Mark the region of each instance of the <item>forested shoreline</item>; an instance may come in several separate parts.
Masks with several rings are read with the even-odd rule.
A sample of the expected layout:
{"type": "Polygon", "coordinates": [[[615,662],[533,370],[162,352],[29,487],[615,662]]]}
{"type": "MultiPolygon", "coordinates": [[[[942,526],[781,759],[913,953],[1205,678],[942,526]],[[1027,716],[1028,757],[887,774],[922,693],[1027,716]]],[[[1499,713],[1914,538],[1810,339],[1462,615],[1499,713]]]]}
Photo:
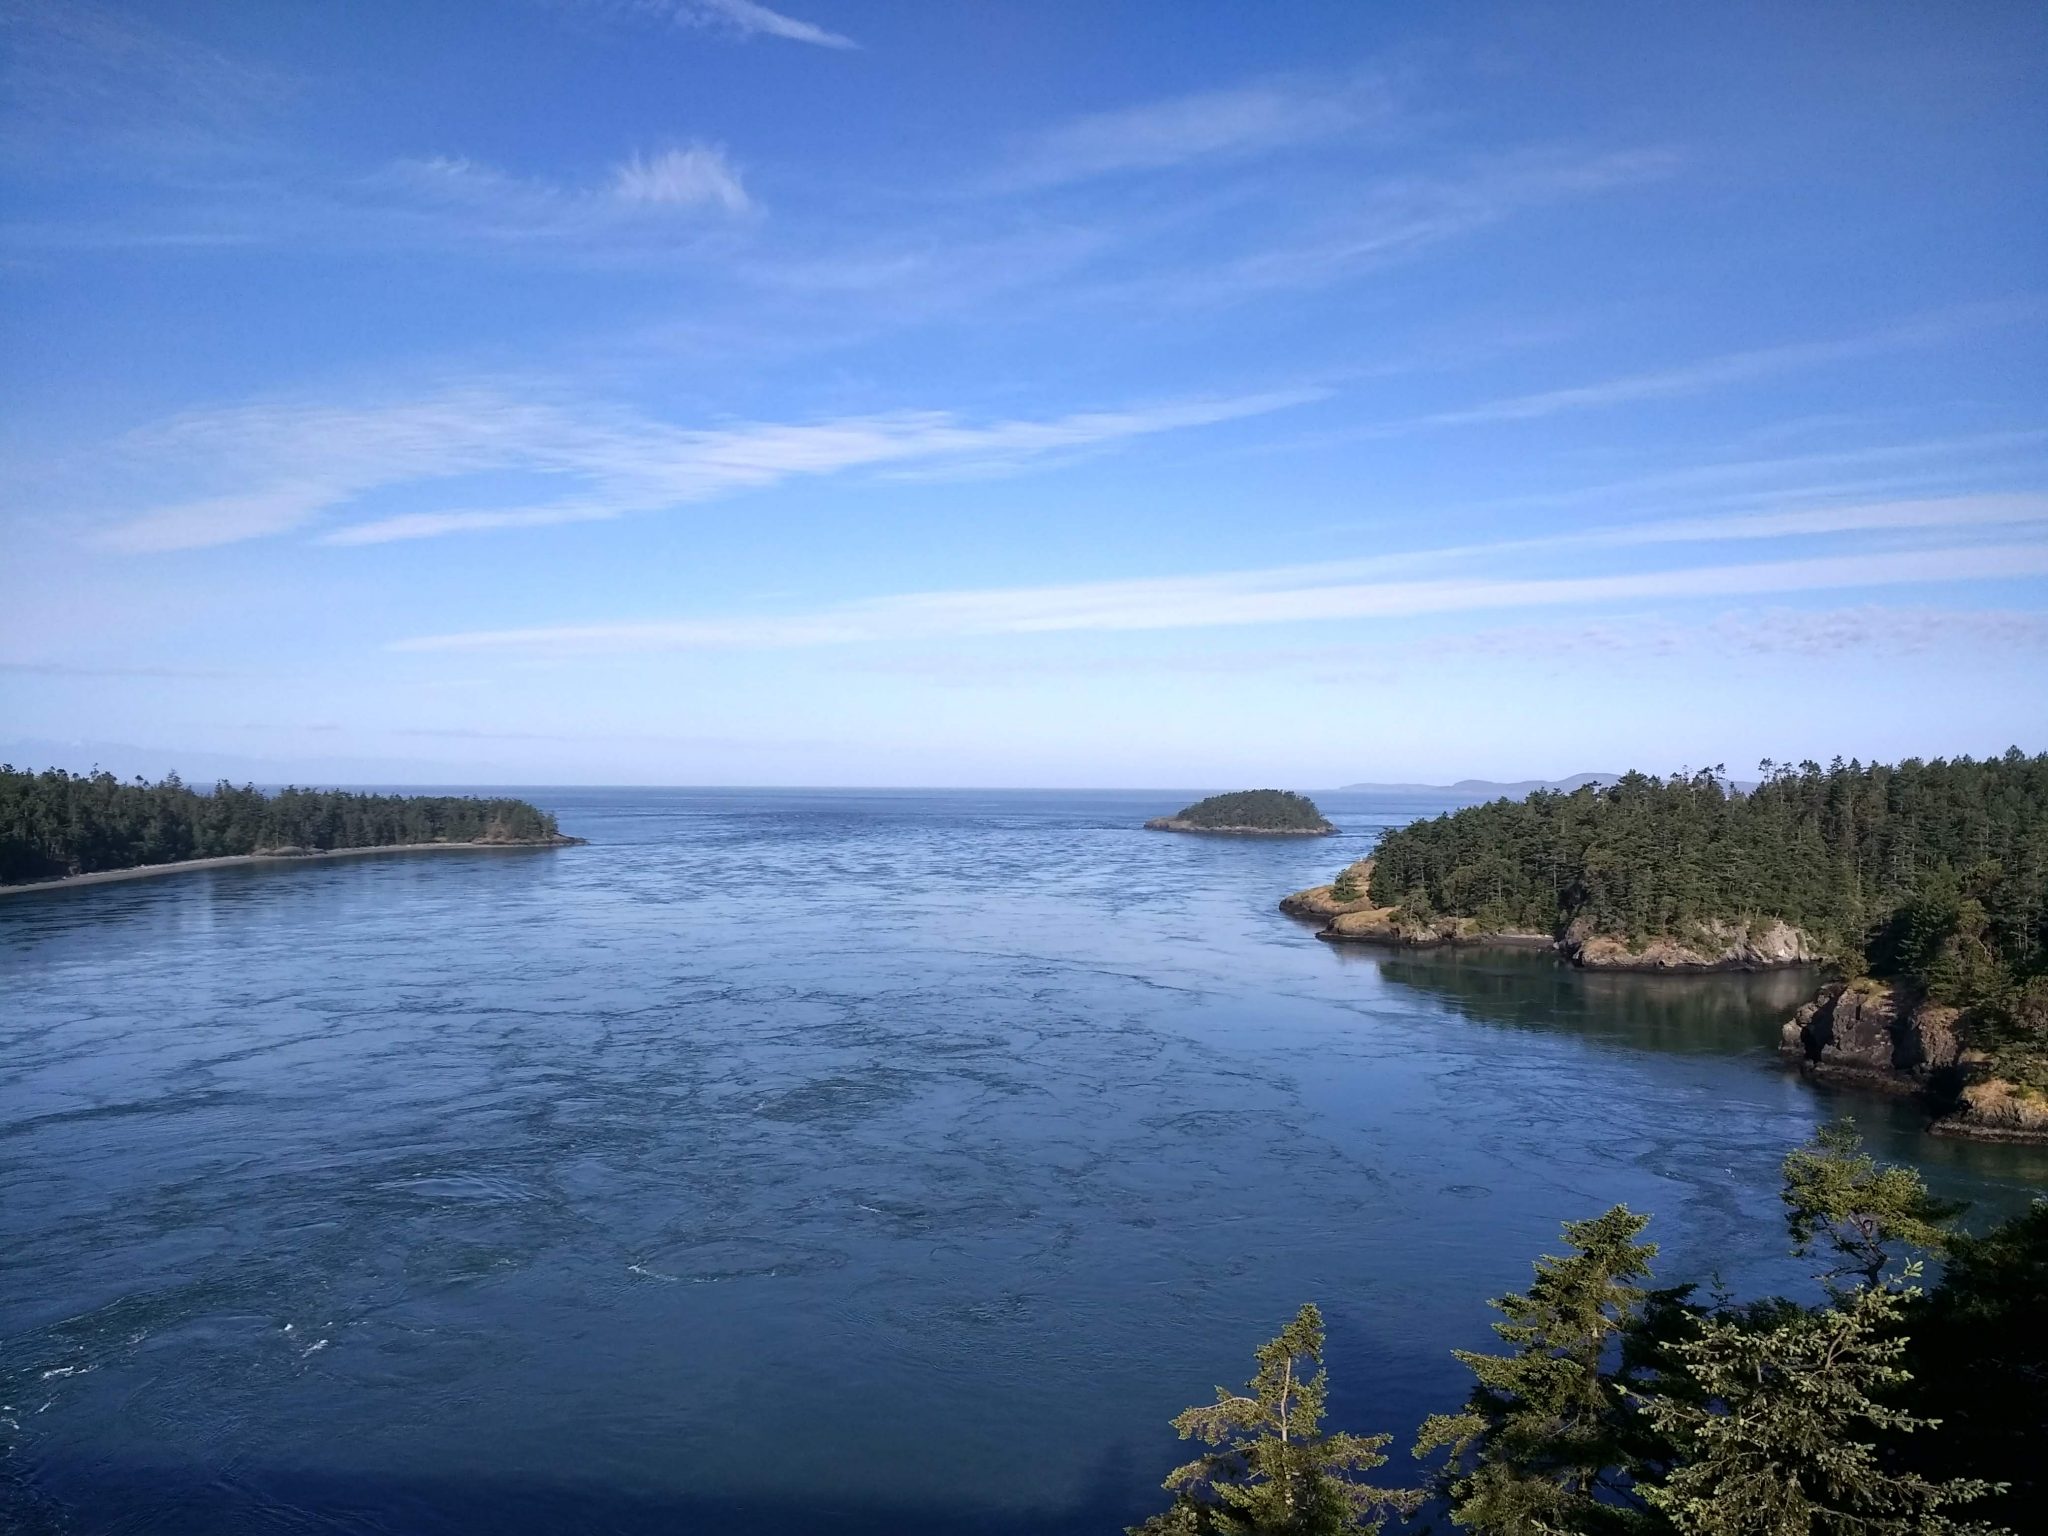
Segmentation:
{"type": "Polygon", "coordinates": [[[1632,772],[1610,787],[1538,793],[1459,810],[1389,832],[1373,853],[1369,898],[1412,923],[1465,918],[1479,932],[1609,936],[1634,947],[1665,938],[1687,942],[1704,932],[1792,924],[1846,975],[1889,979],[1921,999],[1959,1010],[1968,1042],[1993,1058],[2000,1076],[2048,1089],[2048,754],[2027,756],[2016,748],[1998,758],[1763,766],[1763,782],[1738,792],[1719,769],[1662,778],[1632,772]]]}
{"type": "Polygon", "coordinates": [[[377,847],[465,843],[524,844],[559,840],[556,817],[521,799],[465,796],[392,795],[289,787],[272,794],[222,781],[209,790],[193,789],[174,774],[158,782],[119,780],[110,773],[74,774],[59,768],[35,773],[0,764],[0,885],[199,860],[293,850],[324,852],[377,847]]]}
{"type": "Polygon", "coordinates": [[[1452,1351],[1474,1380],[1463,1407],[1426,1418],[1411,1442],[1418,1473],[1387,1472],[1395,1437],[1327,1429],[1324,1321],[1312,1303],[1257,1353],[1258,1370],[1246,1386],[1179,1415],[1173,1427],[1206,1449],[1165,1479],[1172,1503],[1130,1536],[1326,1536],[1373,1531],[1430,1503],[1457,1529],[1485,1536],[1993,1536],[2048,1530],[2040,1447],[2048,1442],[2048,1200],[1975,1237],[1957,1227],[1964,1208],[1933,1198],[1916,1172],[1872,1160],[1848,1121],[1825,1127],[1783,1162],[1782,1208],[1791,1252],[1815,1259],[1820,1300],[1733,1297],[1716,1278],[1658,1286],[1649,1217],[1620,1206],[1563,1227],[1565,1253],[1537,1258],[1529,1290],[1496,1298],[1498,1351],[1452,1351]],[[1927,1261],[1945,1265],[1932,1288],[1922,1286],[1927,1261]]]}

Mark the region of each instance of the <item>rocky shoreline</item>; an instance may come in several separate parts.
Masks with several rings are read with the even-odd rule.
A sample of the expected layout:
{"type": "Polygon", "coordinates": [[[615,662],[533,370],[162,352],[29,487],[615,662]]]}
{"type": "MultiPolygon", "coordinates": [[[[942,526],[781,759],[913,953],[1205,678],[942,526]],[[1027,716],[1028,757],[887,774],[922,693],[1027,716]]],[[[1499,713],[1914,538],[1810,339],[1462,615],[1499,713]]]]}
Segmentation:
{"type": "Polygon", "coordinates": [[[1391,945],[1412,948],[1466,945],[1552,949],[1576,966],[1590,970],[1676,974],[1746,971],[1814,965],[1824,958],[1806,934],[1781,922],[1755,933],[1734,925],[1705,925],[1689,943],[1663,936],[1634,949],[1620,939],[1574,927],[1561,937],[1545,932],[1482,929],[1469,917],[1441,917],[1424,922],[1407,917],[1396,909],[1375,906],[1368,895],[1372,859],[1356,861],[1338,876],[1362,894],[1349,900],[1336,896],[1335,882],[1294,893],[1280,902],[1283,913],[1323,922],[1316,936],[1325,942],[1391,945]]]}
{"type": "Polygon", "coordinates": [[[1148,830],[1225,836],[1250,837],[1322,837],[1335,835],[1338,829],[1332,826],[1320,828],[1278,828],[1250,826],[1213,826],[1201,824],[1178,817],[1160,817],[1148,820],[1142,825],[1148,830]]]}
{"type": "Polygon", "coordinates": [[[179,861],[76,874],[49,879],[0,884],[0,896],[121,882],[200,870],[283,862],[315,861],[362,856],[458,850],[469,851],[544,849],[586,845],[588,840],[559,833],[545,839],[486,839],[395,844],[323,850],[287,846],[245,854],[179,861]]]}
{"type": "Polygon", "coordinates": [[[1818,1080],[1915,1097],[1929,1109],[1931,1134],[1987,1141],[2048,1143],[2048,1101],[2016,1084],[1991,1075],[1987,1056],[1968,1047],[1958,1032],[1959,1010],[1935,1004],[1892,982],[1861,978],[1827,985],[1783,1026],[1779,1050],[1805,1073],[1818,1080]]]}
{"type": "MultiPolygon", "coordinates": [[[[1959,1011],[1906,993],[1898,984],[1867,979],[1829,982],[1782,1027],[1779,1048],[1786,1059],[1815,1080],[1917,1099],[1928,1110],[1931,1134],[1977,1140],[2048,1145],[2048,1099],[1991,1074],[1985,1054],[1968,1048],[1958,1031],[1959,1011]]],[[[1322,941],[1407,947],[1496,946],[1552,950],[1583,970],[1677,975],[1822,965],[1830,958],[1804,932],[1779,922],[1754,933],[1731,925],[1712,925],[1688,943],[1663,937],[1635,949],[1608,935],[1483,931],[1468,917],[1418,922],[1369,898],[1370,858],[1349,866],[1340,876],[1358,896],[1339,898],[1334,883],[1292,893],[1278,904],[1290,916],[1320,923],[1315,936],[1322,941]]]]}

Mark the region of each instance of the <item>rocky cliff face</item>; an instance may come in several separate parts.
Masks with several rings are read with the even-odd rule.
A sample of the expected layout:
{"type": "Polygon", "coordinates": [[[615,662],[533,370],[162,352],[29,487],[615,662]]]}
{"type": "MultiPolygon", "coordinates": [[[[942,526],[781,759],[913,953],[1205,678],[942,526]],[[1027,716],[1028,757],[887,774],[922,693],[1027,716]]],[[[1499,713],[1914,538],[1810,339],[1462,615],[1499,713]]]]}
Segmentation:
{"type": "Polygon", "coordinates": [[[1865,1080],[1879,1086],[1914,1092],[1928,1087],[1933,1074],[1956,1066],[1962,1053],[1955,1027],[1957,1012],[1913,997],[1888,983],[1860,980],[1827,986],[1782,1027],[1781,1048],[1824,1076],[1865,1080]]]}
{"type": "Polygon", "coordinates": [[[2048,1102],[2014,1084],[1988,1075],[1984,1055],[1970,1050],[1959,1029],[1959,1010],[1930,1002],[1893,983],[1864,979],[1827,986],[1782,1027],[1780,1048],[1811,1074],[1830,1080],[1922,1096],[1935,1116],[1929,1128],[1936,1134],[1992,1140],[2048,1141],[2048,1102]]]}

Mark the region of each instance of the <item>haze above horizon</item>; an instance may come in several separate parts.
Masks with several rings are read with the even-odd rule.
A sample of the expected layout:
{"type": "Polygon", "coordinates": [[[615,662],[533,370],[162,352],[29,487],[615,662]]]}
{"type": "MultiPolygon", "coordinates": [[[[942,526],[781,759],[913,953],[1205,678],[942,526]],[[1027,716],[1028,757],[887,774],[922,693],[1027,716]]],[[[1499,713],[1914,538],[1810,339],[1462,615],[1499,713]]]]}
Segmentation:
{"type": "Polygon", "coordinates": [[[268,765],[312,781],[401,775],[416,782],[1131,786],[1418,783],[1780,760],[1989,754],[2048,741],[2048,10],[2018,3],[1938,8],[1529,6],[760,5],[753,0],[587,0],[323,10],[210,0],[179,7],[0,0],[0,277],[8,291],[0,358],[0,742],[65,753],[132,741],[169,759],[268,765]]]}

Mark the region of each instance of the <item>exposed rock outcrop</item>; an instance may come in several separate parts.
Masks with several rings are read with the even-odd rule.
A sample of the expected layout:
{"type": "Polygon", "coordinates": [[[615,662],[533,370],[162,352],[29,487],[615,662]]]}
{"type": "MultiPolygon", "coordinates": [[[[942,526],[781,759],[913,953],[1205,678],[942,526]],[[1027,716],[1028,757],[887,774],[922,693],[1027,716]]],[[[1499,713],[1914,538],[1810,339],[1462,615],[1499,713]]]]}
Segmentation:
{"type": "Polygon", "coordinates": [[[1367,894],[1373,862],[1369,857],[1348,867],[1333,884],[1312,887],[1283,898],[1279,907],[1290,915],[1324,922],[1316,937],[1329,941],[1424,947],[1464,944],[1554,948],[1576,965],[1589,969],[1664,972],[1747,970],[1816,963],[1823,957],[1818,947],[1802,931],[1778,921],[1757,930],[1730,924],[1701,925],[1688,939],[1660,938],[1634,948],[1623,940],[1576,926],[1561,937],[1538,931],[1484,929],[1471,917],[1443,916],[1421,921],[1395,908],[1376,906],[1367,894]],[[1356,893],[1348,898],[1337,894],[1340,885],[1356,893]]]}
{"type": "Polygon", "coordinates": [[[1343,913],[1373,909],[1368,890],[1373,861],[1367,858],[1353,862],[1342,871],[1335,882],[1305,889],[1286,896],[1279,903],[1280,910],[1292,916],[1329,920],[1343,913]],[[1348,887],[1354,894],[1348,897],[1338,897],[1339,884],[1348,887]]]}
{"type": "Polygon", "coordinates": [[[1989,1078],[1963,1086],[1954,1108],[1935,1122],[1930,1129],[1936,1134],[1976,1139],[2048,1143],[2048,1100],[2002,1079],[1989,1078]]]}
{"type": "Polygon", "coordinates": [[[1865,978],[1829,985],[1782,1027],[1781,1049],[1815,1077],[1889,1092],[1918,1095],[1929,1108],[1934,1134],[1992,1140],[2048,1142],[2048,1101],[2021,1086],[1990,1075],[1985,1056],[1968,1049],[1959,1027],[1959,1010],[1931,1002],[1896,983],[1865,978]]]}
{"type": "Polygon", "coordinates": [[[1753,970],[1821,963],[1827,956],[1805,932],[1779,920],[1757,928],[1731,923],[1701,923],[1686,937],[1658,936],[1635,948],[1615,936],[1591,933],[1576,925],[1559,944],[1576,964],[1592,969],[1621,969],[1643,971],[1678,971],[1753,970]]]}
{"type": "Polygon", "coordinates": [[[1333,942],[1361,942],[1419,947],[1474,942],[1531,942],[1548,946],[1552,941],[1549,935],[1504,936],[1480,933],[1472,919],[1447,917],[1423,923],[1407,917],[1394,908],[1376,906],[1368,893],[1373,861],[1368,858],[1354,863],[1341,872],[1336,882],[1296,892],[1282,899],[1280,909],[1290,915],[1324,923],[1316,937],[1333,942]]]}
{"type": "MultiPolygon", "coordinates": [[[[1803,1070],[1822,1079],[1921,1098],[1934,1134],[1985,1140],[2048,1143],[2048,1097],[1991,1074],[1986,1056],[1969,1048],[1959,1010],[1936,1003],[1894,982],[1862,978],[1827,984],[1781,1028],[1780,1049],[1803,1070]]],[[[1393,908],[1376,906],[1369,895],[1372,859],[1351,864],[1335,882],[1292,893],[1279,903],[1287,914],[1321,924],[1316,937],[1328,941],[1419,947],[1470,943],[1550,947],[1584,968],[1682,973],[1823,964],[1830,957],[1802,930],[1781,922],[1747,927],[1730,924],[1702,925],[1684,939],[1662,938],[1634,948],[1611,936],[1569,930],[1561,939],[1548,934],[1481,931],[1472,918],[1443,918],[1421,923],[1393,908]]]]}
{"type": "Polygon", "coordinates": [[[1781,1029],[1781,1048],[1821,1076],[1905,1092],[1925,1091],[1933,1074],[1956,1066],[1961,1052],[1955,1029],[1956,1011],[1925,1002],[1888,983],[1861,979],[1827,986],[1781,1029]]]}

